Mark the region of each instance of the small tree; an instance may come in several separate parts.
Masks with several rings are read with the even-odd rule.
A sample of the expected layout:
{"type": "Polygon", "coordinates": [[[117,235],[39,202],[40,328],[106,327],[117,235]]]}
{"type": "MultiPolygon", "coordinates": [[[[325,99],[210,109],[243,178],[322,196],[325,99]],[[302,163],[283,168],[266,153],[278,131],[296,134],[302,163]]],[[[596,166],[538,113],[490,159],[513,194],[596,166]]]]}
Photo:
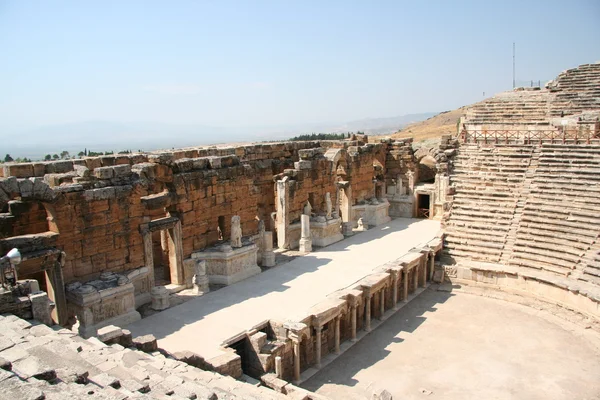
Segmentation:
{"type": "Polygon", "coordinates": [[[52,158],[53,157],[49,154],[46,154],[44,158],[45,161],[50,161],[52,158]]]}
{"type": "Polygon", "coordinates": [[[55,160],[59,159],[59,158],[58,154],[55,154],[51,157],[55,160]]]}
{"type": "Polygon", "coordinates": [[[69,152],[65,150],[61,152],[60,157],[62,159],[68,158],[69,156],[69,152]]]}
{"type": "Polygon", "coordinates": [[[4,159],[4,162],[10,162],[14,161],[12,157],[8,154],[7,153],[4,159]]]}
{"type": "Polygon", "coordinates": [[[81,157],[85,156],[85,152],[84,151],[80,151],[78,154],[79,157],[81,157]]]}

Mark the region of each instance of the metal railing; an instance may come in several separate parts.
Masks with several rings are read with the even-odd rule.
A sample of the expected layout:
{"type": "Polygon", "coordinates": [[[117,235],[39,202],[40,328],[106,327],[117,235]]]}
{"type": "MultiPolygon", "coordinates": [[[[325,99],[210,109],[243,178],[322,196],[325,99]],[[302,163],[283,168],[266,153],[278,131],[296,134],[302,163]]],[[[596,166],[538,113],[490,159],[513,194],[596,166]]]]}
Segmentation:
{"type": "Polygon", "coordinates": [[[565,128],[530,130],[495,130],[481,129],[473,130],[463,129],[459,136],[461,142],[466,143],[500,144],[534,144],[538,143],[563,144],[567,143],[580,144],[589,144],[593,141],[600,142],[600,130],[597,125],[586,125],[570,128],[565,128]]]}

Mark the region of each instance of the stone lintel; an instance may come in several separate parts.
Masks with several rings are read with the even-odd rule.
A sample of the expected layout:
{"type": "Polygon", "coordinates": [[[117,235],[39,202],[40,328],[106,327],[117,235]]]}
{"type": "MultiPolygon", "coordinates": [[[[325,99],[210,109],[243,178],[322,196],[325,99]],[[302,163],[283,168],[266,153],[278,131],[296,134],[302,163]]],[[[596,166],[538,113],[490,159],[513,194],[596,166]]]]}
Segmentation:
{"type": "Polygon", "coordinates": [[[312,323],[313,327],[322,326],[340,314],[345,312],[347,308],[347,304],[345,300],[341,299],[327,299],[321,302],[314,306],[308,312],[313,315],[312,323]]]}
{"type": "Polygon", "coordinates": [[[389,280],[390,274],[386,273],[377,273],[369,275],[358,282],[358,287],[362,288],[366,296],[370,296],[385,286],[389,280]]]}
{"type": "Polygon", "coordinates": [[[151,210],[163,208],[168,207],[171,203],[171,195],[167,192],[159,193],[141,197],[140,199],[145,208],[151,210]]]}
{"type": "Polygon", "coordinates": [[[147,230],[151,232],[168,229],[173,229],[179,221],[179,219],[175,217],[165,217],[163,218],[157,219],[149,222],[149,223],[141,225],[140,228],[141,229],[147,225],[147,230]]]}
{"type": "Polygon", "coordinates": [[[399,263],[405,268],[403,269],[409,270],[413,268],[418,265],[423,255],[419,252],[409,252],[404,255],[398,259],[399,263]]]}
{"type": "Polygon", "coordinates": [[[48,231],[47,232],[14,236],[0,240],[0,252],[4,254],[13,248],[17,248],[22,252],[33,252],[46,249],[50,247],[53,247],[59,235],[59,233],[48,231]]]}

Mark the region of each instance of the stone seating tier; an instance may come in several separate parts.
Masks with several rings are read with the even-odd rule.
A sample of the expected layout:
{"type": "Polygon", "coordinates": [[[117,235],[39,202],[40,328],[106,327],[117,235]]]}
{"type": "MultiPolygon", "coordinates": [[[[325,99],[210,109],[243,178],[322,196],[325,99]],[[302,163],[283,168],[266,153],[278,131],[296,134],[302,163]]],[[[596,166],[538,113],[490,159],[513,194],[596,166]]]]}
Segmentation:
{"type": "Polygon", "coordinates": [[[131,399],[135,398],[156,399],[286,399],[286,396],[263,387],[259,387],[213,372],[205,371],[156,351],[156,341],[150,336],[150,341],[143,337],[132,340],[129,333],[129,348],[117,343],[108,345],[95,338],[86,340],[65,329],[27,322],[12,315],[0,316],[0,344],[0,357],[3,362],[0,371],[0,390],[3,398],[61,400],[88,398],[93,399],[131,399]],[[138,346],[148,353],[137,350],[134,346],[138,346]]]}

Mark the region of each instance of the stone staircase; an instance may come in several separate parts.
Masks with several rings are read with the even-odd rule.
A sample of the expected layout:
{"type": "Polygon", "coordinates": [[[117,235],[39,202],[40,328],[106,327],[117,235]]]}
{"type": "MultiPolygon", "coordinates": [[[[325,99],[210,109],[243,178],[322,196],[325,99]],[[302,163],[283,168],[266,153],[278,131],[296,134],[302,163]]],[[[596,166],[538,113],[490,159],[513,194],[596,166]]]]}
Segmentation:
{"type": "Polygon", "coordinates": [[[517,232],[519,228],[527,200],[531,192],[531,186],[539,163],[540,149],[533,146],[529,165],[525,174],[523,183],[521,187],[520,195],[517,201],[512,220],[506,239],[503,251],[500,259],[501,263],[506,264],[509,262],[517,237],[517,232]]]}
{"type": "MultiPolygon", "coordinates": [[[[101,399],[119,400],[130,399],[237,399],[285,399],[289,397],[264,387],[260,387],[209,371],[205,371],[155,351],[148,353],[118,344],[107,345],[95,338],[85,340],[68,330],[29,322],[12,315],[0,316],[0,399],[34,399],[38,400],[101,399]]],[[[300,398],[311,398],[299,392],[300,398]]]]}

